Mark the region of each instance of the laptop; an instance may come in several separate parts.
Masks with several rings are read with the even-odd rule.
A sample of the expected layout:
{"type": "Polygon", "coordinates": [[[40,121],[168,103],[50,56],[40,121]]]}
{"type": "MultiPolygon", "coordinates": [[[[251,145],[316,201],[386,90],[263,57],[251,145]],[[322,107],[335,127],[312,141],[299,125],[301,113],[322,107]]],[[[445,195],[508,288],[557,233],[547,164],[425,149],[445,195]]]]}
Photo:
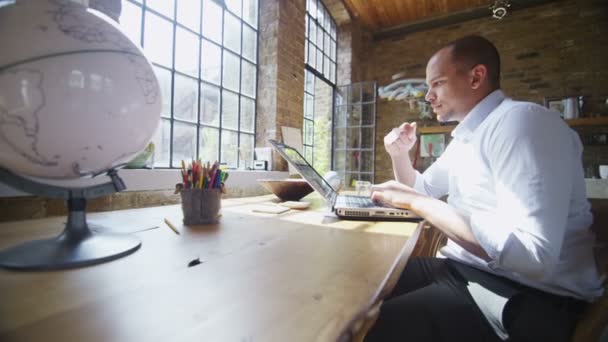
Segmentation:
{"type": "Polygon", "coordinates": [[[331,186],[305,159],[297,150],[285,144],[269,139],[270,144],[274,147],[277,152],[281,154],[286,161],[295,168],[300,175],[310,184],[313,189],[320,193],[329,204],[337,216],[343,219],[358,220],[387,220],[410,221],[417,221],[423,219],[412,211],[408,210],[383,206],[375,203],[367,196],[345,195],[338,194],[331,186]]]}

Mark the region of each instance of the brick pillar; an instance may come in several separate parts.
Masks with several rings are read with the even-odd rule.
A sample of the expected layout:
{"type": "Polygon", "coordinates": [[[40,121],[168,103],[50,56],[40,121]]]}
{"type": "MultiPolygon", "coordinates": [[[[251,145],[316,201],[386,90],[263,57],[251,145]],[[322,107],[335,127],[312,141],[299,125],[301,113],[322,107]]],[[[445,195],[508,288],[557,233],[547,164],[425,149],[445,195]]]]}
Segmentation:
{"type": "Polygon", "coordinates": [[[361,24],[355,21],[352,21],[338,26],[337,56],[338,58],[337,64],[338,64],[337,85],[345,85],[353,83],[371,80],[365,77],[367,72],[366,67],[365,61],[369,57],[372,46],[372,37],[370,32],[361,26],[361,24]]]}
{"type": "MultiPolygon", "coordinates": [[[[257,113],[256,130],[256,147],[269,146],[266,139],[274,139],[281,140],[281,126],[288,126],[302,129],[304,88],[304,65],[305,17],[306,5],[305,0],[260,0],[259,60],[257,113]]],[[[286,163],[276,152],[273,156],[273,170],[286,170],[286,163]]]]}

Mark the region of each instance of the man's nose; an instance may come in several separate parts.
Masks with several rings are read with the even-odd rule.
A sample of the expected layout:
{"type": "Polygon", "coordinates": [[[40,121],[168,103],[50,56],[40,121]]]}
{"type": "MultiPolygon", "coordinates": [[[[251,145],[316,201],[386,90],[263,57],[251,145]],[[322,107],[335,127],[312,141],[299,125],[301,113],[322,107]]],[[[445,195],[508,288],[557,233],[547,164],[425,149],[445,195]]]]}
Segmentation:
{"type": "Polygon", "coordinates": [[[428,90],[425,96],[425,100],[428,102],[432,102],[435,98],[435,95],[433,91],[429,90],[429,92],[428,90]]]}

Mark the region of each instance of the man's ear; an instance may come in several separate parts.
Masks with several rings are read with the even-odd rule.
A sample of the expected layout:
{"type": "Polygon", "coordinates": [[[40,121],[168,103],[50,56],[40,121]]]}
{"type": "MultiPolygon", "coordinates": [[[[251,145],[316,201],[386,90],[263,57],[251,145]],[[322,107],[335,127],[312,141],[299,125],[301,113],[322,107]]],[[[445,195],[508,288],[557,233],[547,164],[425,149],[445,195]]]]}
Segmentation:
{"type": "Polygon", "coordinates": [[[478,64],[471,69],[470,74],[470,85],[472,89],[476,90],[480,88],[482,84],[486,83],[487,81],[487,70],[486,66],[482,64],[478,64]]]}

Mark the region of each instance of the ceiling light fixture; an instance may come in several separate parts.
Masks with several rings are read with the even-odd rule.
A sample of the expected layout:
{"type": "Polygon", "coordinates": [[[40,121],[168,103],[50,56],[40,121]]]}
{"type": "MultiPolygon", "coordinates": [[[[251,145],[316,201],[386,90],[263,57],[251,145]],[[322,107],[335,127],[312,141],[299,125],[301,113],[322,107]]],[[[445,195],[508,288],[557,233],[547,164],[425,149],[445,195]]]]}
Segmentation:
{"type": "Polygon", "coordinates": [[[493,5],[489,8],[492,12],[492,18],[494,18],[500,20],[504,18],[508,13],[508,9],[511,5],[510,1],[508,0],[495,0],[493,5]]]}

